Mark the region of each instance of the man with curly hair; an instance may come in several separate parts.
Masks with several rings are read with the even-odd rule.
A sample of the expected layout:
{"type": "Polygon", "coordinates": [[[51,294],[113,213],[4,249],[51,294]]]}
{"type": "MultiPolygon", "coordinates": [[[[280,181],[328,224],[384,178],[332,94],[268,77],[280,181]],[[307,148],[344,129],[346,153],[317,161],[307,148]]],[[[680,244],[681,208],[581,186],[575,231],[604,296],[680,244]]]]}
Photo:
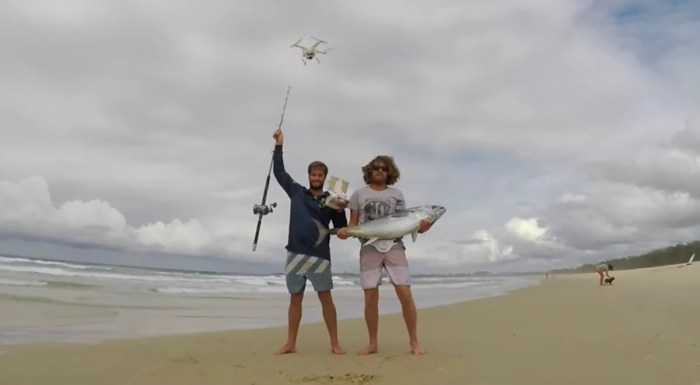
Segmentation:
{"type": "MultiPolygon", "coordinates": [[[[410,288],[408,264],[403,241],[399,238],[391,240],[377,240],[369,244],[363,243],[360,249],[360,279],[364,294],[365,304],[364,313],[369,335],[369,345],[358,354],[370,354],[378,352],[378,314],[379,286],[382,280],[382,269],[385,270],[393,285],[401,306],[409,337],[409,343],[413,354],[425,354],[424,350],[420,347],[417,336],[417,312],[410,288]]],[[[366,185],[354,192],[349,199],[350,218],[348,226],[352,226],[370,221],[406,208],[403,191],[393,186],[400,178],[400,171],[391,156],[379,155],[362,167],[363,177],[366,185]]],[[[427,231],[431,224],[427,221],[421,221],[419,233],[427,231]]],[[[347,229],[341,229],[336,233],[339,238],[344,239],[348,238],[347,229]]]]}
{"type": "Polygon", "coordinates": [[[288,335],[286,343],[274,353],[277,354],[296,353],[296,342],[302,314],[302,303],[307,280],[311,282],[321,304],[323,317],[330,337],[332,354],[345,354],[338,342],[336,310],[331,293],[333,286],[331,268],[330,238],[326,237],[319,243],[319,226],[327,227],[331,220],[335,228],[345,227],[347,223],[344,207],[333,209],[322,204],[324,198],[328,197],[328,193],[323,191],[324,182],[329,169],[323,162],[315,161],[309,164],[308,169],[309,188],[300,185],[286,172],[283,159],[283,133],[278,128],[274,133],[275,144],[273,157],[274,163],[274,174],[278,182],[290,198],[290,218],[285,271],[285,278],[290,298],[288,313],[288,335]]]}

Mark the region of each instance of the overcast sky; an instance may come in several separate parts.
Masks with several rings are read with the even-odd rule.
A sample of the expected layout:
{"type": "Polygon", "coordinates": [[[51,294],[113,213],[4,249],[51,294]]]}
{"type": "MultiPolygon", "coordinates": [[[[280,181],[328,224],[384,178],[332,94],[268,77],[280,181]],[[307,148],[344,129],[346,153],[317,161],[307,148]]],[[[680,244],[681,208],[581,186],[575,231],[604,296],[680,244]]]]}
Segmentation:
{"type": "MultiPolygon", "coordinates": [[[[337,2],[197,1],[10,0],[0,3],[0,252],[34,256],[264,272],[283,269],[289,212],[289,200],[273,178],[268,198],[280,205],[264,218],[257,252],[251,252],[256,220],[251,207],[260,201],[286,90],[292,86],[284,122],[286,166],[294,179],[307,186],[306,164],[317,159],[329,164],[330,173],[349,180],[351,191],[363,185],[360,167],[377,154],[393,155],[403,175],[396,187],[403,189],[408,205],[442,204],[448,211],[430,232],[407,244],[413,273],[544,270],[627,256],[697,238],[700,233],[700,63],[700,3],[688,1],[584,1],[580,0],[368,1],[337,2]],[[318,62],[302,63],[299,49],[289,47],[299,38],[310,45],[312,36],[324,38],[333,49],[318,62]]],[[[358,271],[358,241],[332,239],[334,271],[358,271]]]]}

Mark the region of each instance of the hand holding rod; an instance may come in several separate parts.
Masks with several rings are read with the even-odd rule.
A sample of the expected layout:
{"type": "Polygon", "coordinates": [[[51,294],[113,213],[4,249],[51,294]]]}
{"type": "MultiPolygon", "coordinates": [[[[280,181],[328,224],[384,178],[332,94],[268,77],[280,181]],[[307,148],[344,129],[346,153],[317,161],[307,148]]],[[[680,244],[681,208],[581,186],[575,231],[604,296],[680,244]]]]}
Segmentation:
{"type": "MultiPolygon", "coordinates": [[[[265,205],[270,182],[270,178],[273,165],[274,155],[272,160],[271,160],[264,188],[261,204],[253,206],[253,213],[258,215],[258,219],[253,244],[252,251],[256,250],[263,216],[273,212],[273,207],[274,209],[277,205],[276,201],[269,205],[265,205]]],[[[281,130],[286,109],[289,94],[291,87],[289,85],[286,95],[278,128],[281,130]]]]}

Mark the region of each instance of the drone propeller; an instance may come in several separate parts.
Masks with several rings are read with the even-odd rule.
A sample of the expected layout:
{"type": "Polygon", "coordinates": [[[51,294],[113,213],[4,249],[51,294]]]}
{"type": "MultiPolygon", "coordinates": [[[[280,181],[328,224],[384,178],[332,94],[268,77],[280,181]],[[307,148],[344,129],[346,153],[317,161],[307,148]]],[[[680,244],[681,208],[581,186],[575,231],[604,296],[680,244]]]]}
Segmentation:
{"type": "Polygon", "coordinates": [[[300,37],[300,39],[295,42],[295,43],[290,46],[290,48],[297,46],[298,48],[298,43],[300,43],[302,39],[300,37]]]}
{"type": "Polygon", "coordinates": [[[318,42],[321,43],[327,43],[327,42],[321,39],[317,38],[313,36],[310,36],[318,42]]]}

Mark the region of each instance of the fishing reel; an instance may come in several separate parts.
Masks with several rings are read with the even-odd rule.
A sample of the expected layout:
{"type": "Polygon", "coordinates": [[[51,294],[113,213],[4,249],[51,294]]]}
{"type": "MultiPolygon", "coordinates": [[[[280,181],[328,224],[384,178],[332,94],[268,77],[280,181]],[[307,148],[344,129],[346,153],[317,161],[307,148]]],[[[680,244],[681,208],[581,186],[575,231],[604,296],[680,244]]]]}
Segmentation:
{"type": "Polygon", "coordinates": [[[255,204],[253,207],[253,213],[257,215],[263,215],[263,216],[273,212],[273,207],[274,209],[277,205],[276,201],[268,205],[260,204],[255,204]]]}

